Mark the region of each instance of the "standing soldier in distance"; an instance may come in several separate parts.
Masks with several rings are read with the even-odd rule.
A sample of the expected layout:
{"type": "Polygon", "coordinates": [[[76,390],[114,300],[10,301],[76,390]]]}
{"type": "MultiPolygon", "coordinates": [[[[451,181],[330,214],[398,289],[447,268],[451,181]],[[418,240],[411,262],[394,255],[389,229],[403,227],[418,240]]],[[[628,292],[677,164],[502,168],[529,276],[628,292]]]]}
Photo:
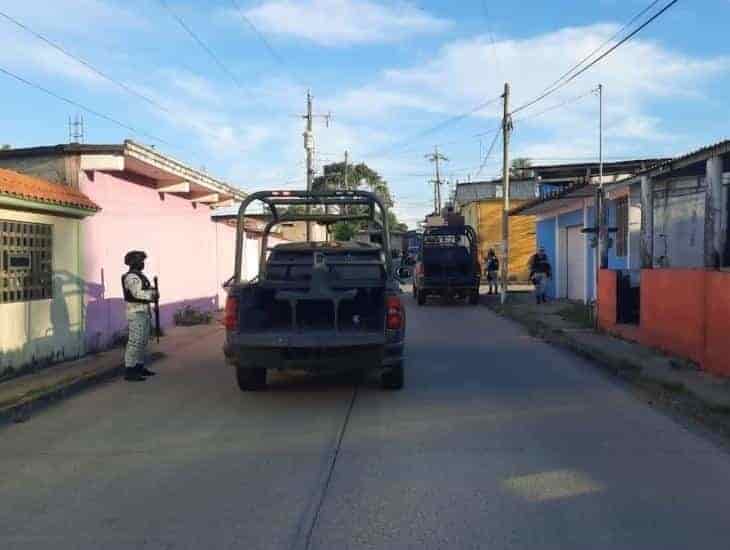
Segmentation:
{"type": "Polygon", "coordinates": [[[546,303],[546,290],[547,280],[551,278],[551,265],[545,251],[544,247],[540,247],[537,253],[532,256],[529,266],[530,272],[530,279],[533,283],[535,287],[536,304],[546,303]]]}
{"type": "Polygon", "coordinates": [[[125,254],[124,263],[130,268],[122,277],[122,281],[129,331],[128,340],[124,358],[125,366],[125,381],[144,381],[148,375],[152,377],[155,373],[145,367],[145,360],[146,350],[150,336],[151,318],[150,304],[156,301],[159,297],[157,292],[151,285],[149,280],[143,273],[146,256],[145,252],[133,250],[125,254]]]}
{"type": "Polygon", "coordinates": [[[497,280],[499,269],[499,261],[494,250],[495,249],[489,249],[486,260],[486,268],[488,287],[488,294],[497,294],[497,280]]]}

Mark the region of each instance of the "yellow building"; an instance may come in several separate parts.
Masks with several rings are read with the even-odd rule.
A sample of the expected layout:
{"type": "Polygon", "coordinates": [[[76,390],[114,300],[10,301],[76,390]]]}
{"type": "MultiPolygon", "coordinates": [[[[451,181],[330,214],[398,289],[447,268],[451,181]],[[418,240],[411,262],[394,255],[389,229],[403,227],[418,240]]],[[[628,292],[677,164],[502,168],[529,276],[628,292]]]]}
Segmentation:
{"type": "MultiPolygon", "coordinates": [[[[480,260],[483,266],[488,250],[493,248],[501,260],[503,199],[499,180],[490,182],[458,183],[455,200],[458,211],[464,216],[465,222],[478,232],[480,260]]],[[[536,250],[536,219],[532,216],[511,217],[509,222],[510,242],[509,275],[511,281],[527,282],[529,275],[529,260],[536,250]]],[[[537,185],[533,180],[512,182],[510,206],[513,208],[535,198],[537,185]]]]}
{"type": "Polygon", "coordinates": [[[84,288],[82,265],[81,220],[97,211],[98,207],[83,194],[71,188],[0,168],[0,376],[29,365],[40,366],[58,361],[79,357],[84,351],[84,288]]]}

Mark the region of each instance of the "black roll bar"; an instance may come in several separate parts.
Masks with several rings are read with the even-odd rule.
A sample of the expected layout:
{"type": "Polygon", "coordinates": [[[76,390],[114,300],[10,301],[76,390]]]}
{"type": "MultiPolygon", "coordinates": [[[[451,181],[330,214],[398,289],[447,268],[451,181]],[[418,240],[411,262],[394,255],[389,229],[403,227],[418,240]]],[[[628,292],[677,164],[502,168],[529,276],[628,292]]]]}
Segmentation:
{"type": "Polygon", "coordinates": [[[369,214],[360,218],[374,221],[379,224],[383,234],[383,250],[385,257],[387,274],[391,275],[392,267],[389,226],[387,208],[381,199],[373,192],[360,190],[319,191],[261,191],[250,194],[244,199],[239,208],[237,223],[236,248],[234,272],[234,281],[240,282],[243,254],[245,243],[245,211],[254,201],[262,201],[271,211],[272,219],[265,227],[262,240],[259,262],[259,273],[263,272],[266,256],[268,236],[273,227],[281,223],[295,221],[309,221],[331,223],[338,221],[350,221],[361,216],[344,215],[340,216],[326,213],[320,215],[309,213],[296,214],[287,212],[281,217],[278,211],[276,205],[366,205],[370,207],[369,214]],[[382,215],[382,224],[375,220],[375,204],[379,208],[382,215]]]}

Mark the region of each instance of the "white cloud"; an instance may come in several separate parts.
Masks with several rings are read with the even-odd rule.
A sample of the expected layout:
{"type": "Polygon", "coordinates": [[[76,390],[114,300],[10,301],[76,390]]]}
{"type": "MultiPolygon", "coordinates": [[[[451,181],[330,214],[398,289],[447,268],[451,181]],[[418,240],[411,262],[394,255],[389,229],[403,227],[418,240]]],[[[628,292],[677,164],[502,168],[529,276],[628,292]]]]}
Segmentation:
{"type": "Polygon", "coordinates": [[[78,82],[89,84],[103,85],[105,80],[94,72],[83,65],[60,52],[38,41],[34,38],[18,30],[11,29],[5,32],[6,40],[0,50],[0,63],[4,67],[17,73],[24,77],[29,76],[29,72],[63,77],[78,82]]]}
{"type": "Polygon", "coordinates": [[[33,28],[48,31],[60,31],[71,34],[86,36],[107,32],[111,29],[130,28],[140,28],[145,26],[145,20],[127,9],[120,4],[107,0],[25,0],[21,2],[10,0],[3,0],[0,4],[3,10],[13,17],[33,28]]]}
{"type": "Polygon", "coordinates": [[[440,32],[450,27],[451,23],[446,20],[437,18],[408,3],[387,4],[368,0],[269,0],[247,11],[246,15],[263,31],[273,34],[284,35],[305,39],[324,46],[343,46],[357,44],[387,43],[400,41],[407,37],[419,34],[440,32]]]}
{"type": "MultiPolygon", "coordinates": [[[[612,24],[597,24],[584,27],[568,28],[523,39],[501,39],[494,43],[484,35],[445,44],[427,63],[384,70],[376,80],[359,88],[347,90],[331,100],[339,117],[345,117],[352,123],[376,129],[385,139],[370,144],[369,151],[407,137],[404,127],[410,116],[405,114],[414,109],[436,122],[455,114],[467,112],[470,108],[500,94],[505,80],[512,84],[512,109],[535,97],[558,77],[606,40],[618,27],[612,24]]],[[[569,101],[603,82],[605,91],[605,136],[608,155],[631,156],[643,151],[675,150],[679,132],[672,131],[667,120],[661,117],[663,100],[678,102],[700,99],[709,80],[730,69],[730,59],[692,57],[645,39],[638,38],[621,47],[568,86],[533,107],[515,115],[514,154],[542,158],[590,157],[596,155],[598,136],[598,104],[596,96],[588,96],[575,103],[569,101]],[[566,106],[541,114],[543,110],[567,101],[566,106]]],[[[423,180],[393,178],[395,195],[404,197],[400,213],[413,220],[426,211],[430,192],[423,180]]],[[[410,159],[378,159],[372,162],[384,175],[408,172],[428,172],[428,167],[415,155],[410,159]]],[[[474,114],[497,125],[501,115],[501,102],[474,114]]],[[[422,141],[425,148],[443,136],[440,132],[422,141]]],[[[499,162],[487,166],[484,174],[493,174],[499,162]]]]}
{"type": "MultiPolygon", "coordinates": [[[[456,41],[444,46],[431,61],[417,66],[387,70],[373,83],[348,91],[333,99],[340,113],[371,125],[377,122],[372,117],[381,116],[380,124],[387,125],[389,120],[399,121],[392,116],[394,110],[406,108],[453,114],[466,112],[471,107],[500,94],[503,85],[496,77],[494,54],[498,56],[503,78],[511,83],[511,105],[513,109],[538,95],[543,89],[617,30],[615,25],[600,24],[579,28],[570,28],[522,40],[501,40],[494,44],[485,37],[456,41]]],[[[689,57],[648,41],[636,40],[625,45],[568,86],[536,105],[516,115],[516,132],[538,129],[551,132],[558,139],[592,133],[597,125],[597,100],[586,97],[578,102],[570,102],[602,81],[605,92],[605,120],[607,135],[626,140],[661,140],[668,137],[660,118],[651,112],[651,106],[658,100],[669,98],[677,100],[701,97],[703,87],[709,79],[730,68],[729,58],[706,59],[689,57]],[[546,109],[567,101],[566,106],[542,113],[546,109]]],[[[501,116],[501,103],[497,102],[473,115],[498,121],[501,116]]]]}
{"type": "MultiPolygon", "coordinates": [[[[579,60],[592,51],[618,29],[615,25],[598,24],[579,28],[569,28],[523,40],[502,40],[493,45],[485,36],[447,44],[432,61],[416,67],[386,71],[380,84],[422,101],[438,101],[452,112],[464,112],[466,106],[475,105],[499,94],[503,88],[494,71],[493,54],[497,55],[503,78],[512,84],[511,106],[516,107],[531,99],[579,60]]],[[[626,44],[564,89],[524,113],[528,115],[571,98],[601,82],[605,88],[607,123],[620,126],[619,120],[640,119],[629,137],[653,138],[658,120],[645,115],[646,106],[654,100],[662,98],[697,96],[706,81],[730,66],[727,58],[711,59],[692,58],[667,49],[653,42],[636,40],[626,44]]],[[[563,121],[574,129],[578,123],[586,124],[595,117],[595,104],[587,100],[572,109],[557,109],[532,123],[556,129],[563,121]]],[[[499,118],[499,104],[481,112],[481,116],[499,118]]]]}
{"type": "Polygon", "coordinates": [[[162,71],[163,76],[167,79],[172,87],[186,95],[192,99],[204,102],[219,104],[223,99],[222,93],[212,82],[205,78],[189,72],[172,69],[162,71]]]}
{"type": "Polygon", "coordinates": [[[361,88],[348,90],[340,96],[328,101],[334,112],[346,114],[355,114],[358,119],[364,118],[379,117],[405,109],[416,109],[424,111],[439,111],[438,106],[432,101],[427,98],[393,90],[389,90],[377,85],[369,85],[361,88]]]}

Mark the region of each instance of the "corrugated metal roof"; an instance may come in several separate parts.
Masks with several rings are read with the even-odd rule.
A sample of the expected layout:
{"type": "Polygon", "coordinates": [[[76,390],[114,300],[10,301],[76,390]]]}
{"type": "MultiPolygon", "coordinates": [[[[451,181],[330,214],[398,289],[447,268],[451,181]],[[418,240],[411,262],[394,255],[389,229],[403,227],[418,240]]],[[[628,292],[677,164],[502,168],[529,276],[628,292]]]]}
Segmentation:
{"type": "MultiPolygon", "coordinates": [[[[457,204],[464,205],[479,200],[499,199],[502,198],[502,180],[494,180],[492,181],[461,183],[457,184],[455,200],[457,204]]],[[[534,180],[514,180],[510,182],[510,196],[514,199],[531,199],[537,197],[537,182],[534,180]]]]}
{"type": "Polygon", "coordinates": [[[510,210],[510,215],[522,214],[538,205],[546,204],[553,201],[563,201],[567,199],[587,198],[593,196],[595,186],[586,182],[583,182],[557,191],[545,197],[533,200],[516,207],[510,210]]]}
{"type": "Polygon", "coordinates": [[[696,156],[695,162],[699,162],[718,154],[727,154],[730,150],[730,140],[722,140],[715,143],[674,158],[652,167],[634,174],[617,182],[610,184],[609,187],[619,186],[629,184],[642,176],[646,176],[652,174],[666,174],[674,170],[680,169],[686,165],[689,160],[696,156]]]}
{"type": "Polygon", "coordinates": [[[0,194],[15,198],[93,211],[97,211],[101,208],[79,191],[68,186],[52,183],[35,177],[4,169],[0,169],[0,194]]]}

